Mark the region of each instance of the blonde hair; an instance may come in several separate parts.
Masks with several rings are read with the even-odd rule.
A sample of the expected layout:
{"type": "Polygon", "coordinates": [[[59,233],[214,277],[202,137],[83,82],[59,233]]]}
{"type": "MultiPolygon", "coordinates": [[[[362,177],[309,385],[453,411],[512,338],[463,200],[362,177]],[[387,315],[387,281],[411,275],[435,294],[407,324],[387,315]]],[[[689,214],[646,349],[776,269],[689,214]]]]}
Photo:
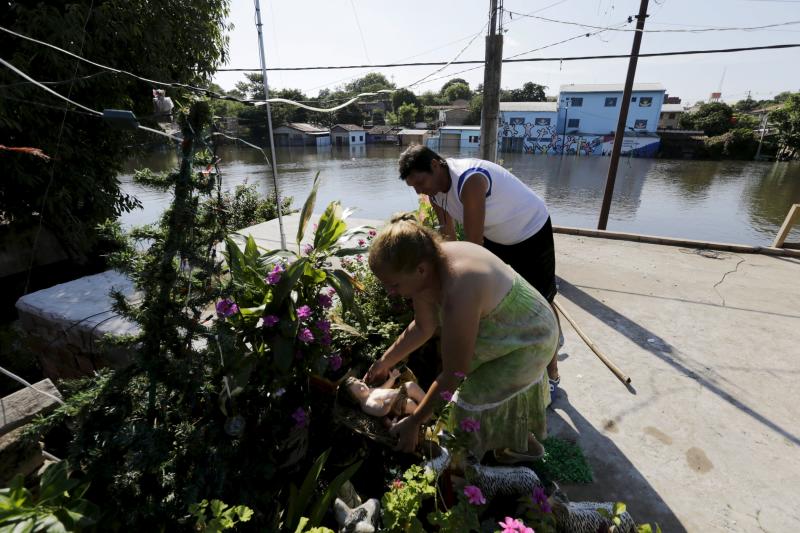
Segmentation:
{"type": "Polygon", "coordinates": [[[413,271],[423,261],[431,262],[437,270],[441,266],[442,258],[439,235],[432,230],[419,224],[413,213],[398,213],[392,217],[389,224],[383,228],[370,245],[369,258],[369,266],[374,271],[389,267],[393,272],[406,273],[413,271]]]}

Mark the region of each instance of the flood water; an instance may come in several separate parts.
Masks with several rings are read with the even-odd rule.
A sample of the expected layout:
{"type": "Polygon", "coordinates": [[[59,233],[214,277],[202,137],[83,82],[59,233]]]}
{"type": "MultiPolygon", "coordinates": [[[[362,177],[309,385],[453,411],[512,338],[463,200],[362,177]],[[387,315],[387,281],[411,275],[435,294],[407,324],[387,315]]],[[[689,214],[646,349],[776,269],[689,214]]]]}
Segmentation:
{"type": "MultiPolygon", "coordinates": [[[[754,245],[770,245],[792,204],[800,202],[800,162],[784,163],[640,159],[623,157],[620,162],[607,230],[653,235],[754,245]]],[[[397,161],[401,147],[368,144],[368,146],[277,149],[280,194],[294,197],[294,206],[299,208],[306,198],[316,173],[320,171],[322,182],[317,198],[317,212],[333,200],[340,200],[344,206],[356,208],[355,217],[384,219],[395,212],[415,209],[417,201],[414,191],[398,178],[397,161]]],[[[499,154],[507,168],[546,200],[554,225],[596,228],[609,164],[609,157],[588,157],[516,154],[499,154]]],[[[120,180],[124,191],[135,194],[145,207],[120,217],[125,226],[153,222],[171,200],[171,194],[144,188],[132,182],[132,170],[148,167],[155,171],[172,169],[178,164],[177,152],[165,150],[130,159],[120,180]]],[[[272,190],[272,176],[260,152],[244,147],[227,146],[220,149],[223,187],[231,189],[243,182],[254,183],[263,191],[272,190]]],[[[477,150],[463,150],[457,153],[443,152],[446,156],[477,157],[477,150]]],[[[790,234],[790,241],[800,241],[800,228],[790,234]]]]}

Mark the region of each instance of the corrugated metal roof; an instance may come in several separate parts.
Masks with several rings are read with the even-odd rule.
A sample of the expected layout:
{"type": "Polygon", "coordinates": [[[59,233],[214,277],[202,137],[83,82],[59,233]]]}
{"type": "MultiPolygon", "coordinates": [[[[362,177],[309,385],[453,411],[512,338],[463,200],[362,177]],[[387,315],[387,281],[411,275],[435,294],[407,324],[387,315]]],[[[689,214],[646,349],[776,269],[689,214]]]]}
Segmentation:
{"type": "Polygon", "coordinates": [[[481,127],[482,126],[442,126],[444,127],[440,127],[440,131],[443,130],[459,130],[476,131],[480,131],[481,127]]]}
{"type": "Polygon", "coordinates": [[[499,107],[499,111],[520,111],[543,112],[557,112],[557,102],[500,102],[499,107]]]}
{"type": "Polygon", "coordinates": [[[403,129],[397,134],[402,135],[421,135],[425,134],[429,131],[428,130],[418,129],[403,129]]]}
{"type": "MultiPolygon", "coordinates": [[[[624,88],[624,84],[571,84],[560,86],[560,92],[610,92],[623,92],[624,88]]],[[[633,83],[633,91],[665,91],[665,88],[659,83],[633,83]]]]}
{"type": "Polygon", "coordinates": [[[367,131],[368,134],[375,135],[388,135],[395,134],[402,129],[394,126],[386,125],[378,125],[380,126],[375,126],[367,131]]]}
{"type": "Polygon", "coordinates": [[[682,104],[662,104],[661,112],[664,113],[685,112],[686,110],[682,104]]]}
{"type": "Polygon", "coordinates": [[[364,131],[363,127],[352,124],[335,124],[335,125],[331,127],[331,130],[338,127],[343,129],[347,131],[364,131]]]}
{"type": "Polygon", "coordinates": [[[313,125],[308,123],[287,123],[286,126],[293,129],[306,133],[326,133],[329,131],[327,129],[320,126],[313,125]]]}

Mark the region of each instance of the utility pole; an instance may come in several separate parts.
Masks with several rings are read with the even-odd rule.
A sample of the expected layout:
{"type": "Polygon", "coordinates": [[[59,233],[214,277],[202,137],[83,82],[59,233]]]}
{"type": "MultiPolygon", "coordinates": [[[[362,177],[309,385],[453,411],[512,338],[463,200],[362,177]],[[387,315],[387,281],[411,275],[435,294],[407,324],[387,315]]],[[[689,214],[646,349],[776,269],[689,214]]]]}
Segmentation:
{"type": "Polygon", "coordinates": [[[619,117],[614,139],[612,152],[598,224],[598,229],[602,230],[606,229],[618,166],[626,125],[631,96],[645,20],[647,16],[648,0],[641,0],[633,42],[623,94],[619,117]]]}
{"type": "Polygon", "coordinates": [[[767,127],[768,117],[768,113],[764,112],[761,123],[761,129],[759,142],[756,155],[754,159],[757,161],[760,160],[760,156],[762,147],[763,139],[765,135],[767,127]]]}
{"type": "Polygon", "coordinates": [[[282,199],[279,192],[276,155],[272,125],[271,112],[269,101],[269,93],[267,77],[266,63],[263,40],[260,4],[260,0],[255,0],[256,22],[258,35],[260,59],[262,78],[265,95],[265,104],[267,112],[267,129],[271,151],[270,155],[271,159],[270,164],[272,171],[273,179],[273,183],[276,199],[276,206],[279,224],[279,228],[281,244],[281,248],[286,250],[287,246],[283,223],[281,207],[282,199]]]}
{"type": "MultiPolygon", "coordinates": [[[[496,31],[498,20],[498,0],[490,0],[491,12],[491,19],[489,27],[489,32],[486,37],[486,44],[483,91],[483,104],[481,114],[481,127],[480,150],[482,159],[494,162],[496,160],[498,139],[497,135],[499,108],[499,101],[502,61],[503,38],[502,33],[502,15],[500,19],[500,29],[496,31]]],[[[502,0],[500,0],[501,4],[500,10],[502,10],[502,0]]]]}

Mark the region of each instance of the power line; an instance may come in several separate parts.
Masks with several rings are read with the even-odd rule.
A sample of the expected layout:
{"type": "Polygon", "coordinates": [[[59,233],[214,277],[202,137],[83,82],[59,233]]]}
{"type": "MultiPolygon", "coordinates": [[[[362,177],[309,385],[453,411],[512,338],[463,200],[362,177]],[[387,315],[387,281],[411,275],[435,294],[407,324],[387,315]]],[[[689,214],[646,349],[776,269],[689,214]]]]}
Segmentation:
{"type": "Polygon", "coordinates": [[[632,32],[641,31],[645,33],[696,33],[718,31],[750,31],[777,27],[800,24],[800,20],[791,21],[758,26],[744,27],[710,27],[691,29],[674,29],[652,30],[623,29],[589,25],[572,21],[567,21],[548,18],[535,15],[508,11],[511,14],[527,18],[531,18],[553,23],[577,26],[592,29],[602,29],[608,31],[632,32]]]}
{"type": "Polygon", "coordinates": [[[360,37],[363,49],[364,49],[365,56],[368,62],[372,62],[369,56],[368,50],[358,16],[353,0],[350,0],[351,7],[354,15],[355,20],[360,37]]]}

